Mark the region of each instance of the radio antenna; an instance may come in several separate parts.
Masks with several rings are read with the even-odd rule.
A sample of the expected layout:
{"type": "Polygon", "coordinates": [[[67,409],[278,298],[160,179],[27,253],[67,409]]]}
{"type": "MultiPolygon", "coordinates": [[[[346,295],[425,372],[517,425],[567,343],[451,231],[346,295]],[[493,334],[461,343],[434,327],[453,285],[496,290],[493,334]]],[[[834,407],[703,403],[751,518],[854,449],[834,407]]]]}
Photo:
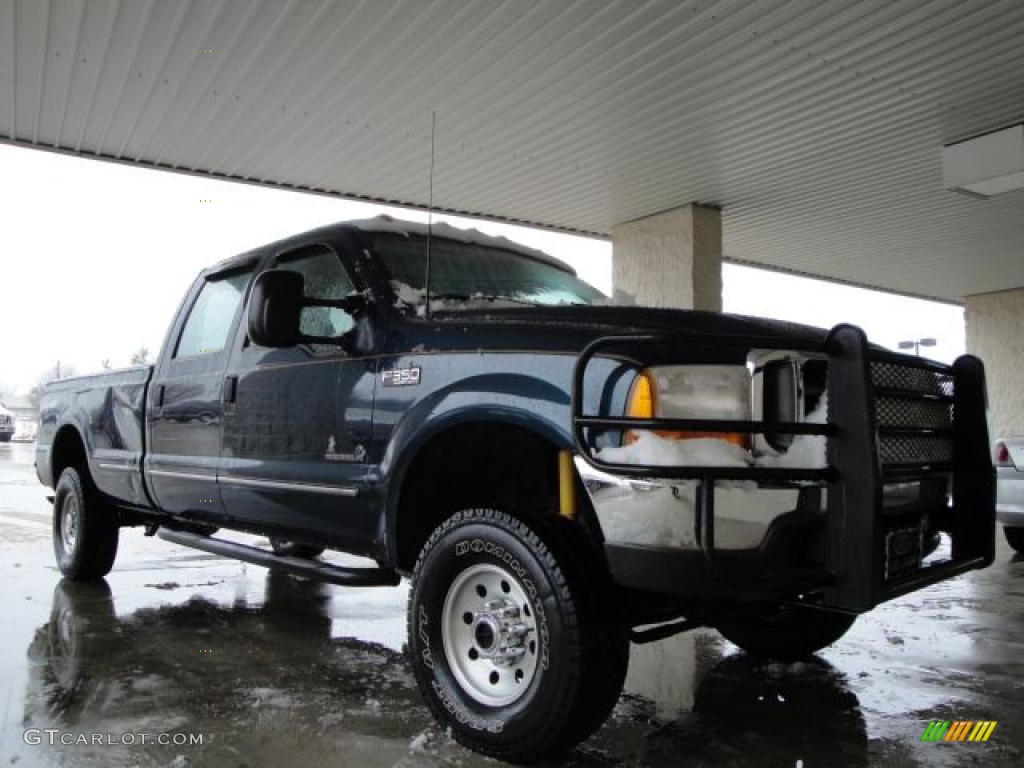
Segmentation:
{"type": "Polygon", "coordinates": [[[428,198],[428,223],[426,248],[425,293],[425,314],[429,318],[431,314],[431,302],[430,298],[432,251],[433,191],[433,186],[435,151],[436,111],[431,111],[430,149],[429,185],[428,198]]]}

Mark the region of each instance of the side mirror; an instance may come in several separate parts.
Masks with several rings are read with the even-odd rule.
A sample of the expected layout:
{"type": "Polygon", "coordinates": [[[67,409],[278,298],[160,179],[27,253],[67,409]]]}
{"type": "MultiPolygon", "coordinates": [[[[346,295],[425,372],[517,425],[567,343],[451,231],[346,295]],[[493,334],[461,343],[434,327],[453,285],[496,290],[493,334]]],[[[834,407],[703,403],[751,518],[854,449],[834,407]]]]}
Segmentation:
{"type": "Polygon", "coordinates": [[[248,317],[248,334],[253,343],[266,347],[289,347],[300,343],[303,337],[300,331],[301,312],[304,305],[304,277],[300,273],[288,270],[273,269],[265,271],[256,278],[250,295],[248,317]]]}

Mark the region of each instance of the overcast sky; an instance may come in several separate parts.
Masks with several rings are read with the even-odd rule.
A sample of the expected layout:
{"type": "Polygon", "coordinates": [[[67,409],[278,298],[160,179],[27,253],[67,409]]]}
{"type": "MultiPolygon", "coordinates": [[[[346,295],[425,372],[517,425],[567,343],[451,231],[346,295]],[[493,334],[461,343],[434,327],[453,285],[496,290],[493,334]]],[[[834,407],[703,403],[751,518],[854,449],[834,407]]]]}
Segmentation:
{"type": "MultiPolygon", "coordinates": [[[[0,210],[4,211],[0,236],[0,386],[25,391],[58,360],[82,373],[98,369],[105,358],[116,367],[126,365],[133,351],[145,345],[154,357],[181,297],[199,269],[233,254],[318,225],[387,213],[408,220],[426,221],[426,213],[155,171],[0,145],[0,210]]],[[[899,340],[935,336],[941,344],[927,354],[948,361],[964,351],[964,329],[962,308],[727,264],[724,270],[725,311],[785,319],[825,327],[844,321],[861,325],[875,342],[894,347],[899,340]]],[[[608,242],[456,217],[436,216],[454,226],[473,227],[540,248],[572,264],[581,277],[608,294],[611,288],[611,246],[608,242]]]]}

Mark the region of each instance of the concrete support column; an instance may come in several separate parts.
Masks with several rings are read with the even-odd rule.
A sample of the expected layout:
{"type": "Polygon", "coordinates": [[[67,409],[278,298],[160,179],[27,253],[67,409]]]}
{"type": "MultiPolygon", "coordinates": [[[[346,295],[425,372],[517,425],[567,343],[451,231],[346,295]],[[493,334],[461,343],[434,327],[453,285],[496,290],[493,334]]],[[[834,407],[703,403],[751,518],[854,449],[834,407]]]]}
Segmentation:
{"type": "Polygon", "coordinates": [[[690,203],[682,207],[618,225],[613,228],[613,283],[616,294],[627,293],[640,305],[665,308],[677,308],[722,311],[722,279],[721,275],[722,243],[721,208],[690,203]]]}
{"type": "Polygon", "coordinates": [[[965,308],[968,352],[981,358],[985,365],[991,417],[992,437],[1024,435],[1024,288],[965,297],[965,308]]]}

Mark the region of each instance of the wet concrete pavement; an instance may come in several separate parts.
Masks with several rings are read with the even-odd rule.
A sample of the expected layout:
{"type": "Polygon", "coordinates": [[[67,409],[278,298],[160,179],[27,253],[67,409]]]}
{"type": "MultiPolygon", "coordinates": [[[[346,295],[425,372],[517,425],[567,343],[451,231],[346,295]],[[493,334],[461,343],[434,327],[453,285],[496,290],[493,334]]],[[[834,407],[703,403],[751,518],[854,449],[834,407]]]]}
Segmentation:
{"type": "MultiPolygon", "coordinates": [[[[34,479],[31,445],[0,445],[0,765],[121,766],[295,766],[496,765],[454,744],[434,723],[422,703],[403,655],[405,588],[358,590],[322,585],[146,538],[138,530],[124,530],[116,568],[101,585],[63,583],[53,563],[46,492],[34,479]],[[74,737],[97,733],[116,742],[125,734],[203,734],[203,744],[55,745],[25,743],[27,729],[57,729],[74,737]]],[[[1024,758],[1024,558],[1014,558],[1000,537],[996,565],[889,604],[860,619],[849,635],[814,661],[788,665],[756,663],[708,630],[635,649],[627,690],[609,723],[564,761],[576,766],[897,766],[1022,765],[1024,758]],[[988,743],[921,743],[920,735],[930,719],[999,721],[988,743]]]]}

